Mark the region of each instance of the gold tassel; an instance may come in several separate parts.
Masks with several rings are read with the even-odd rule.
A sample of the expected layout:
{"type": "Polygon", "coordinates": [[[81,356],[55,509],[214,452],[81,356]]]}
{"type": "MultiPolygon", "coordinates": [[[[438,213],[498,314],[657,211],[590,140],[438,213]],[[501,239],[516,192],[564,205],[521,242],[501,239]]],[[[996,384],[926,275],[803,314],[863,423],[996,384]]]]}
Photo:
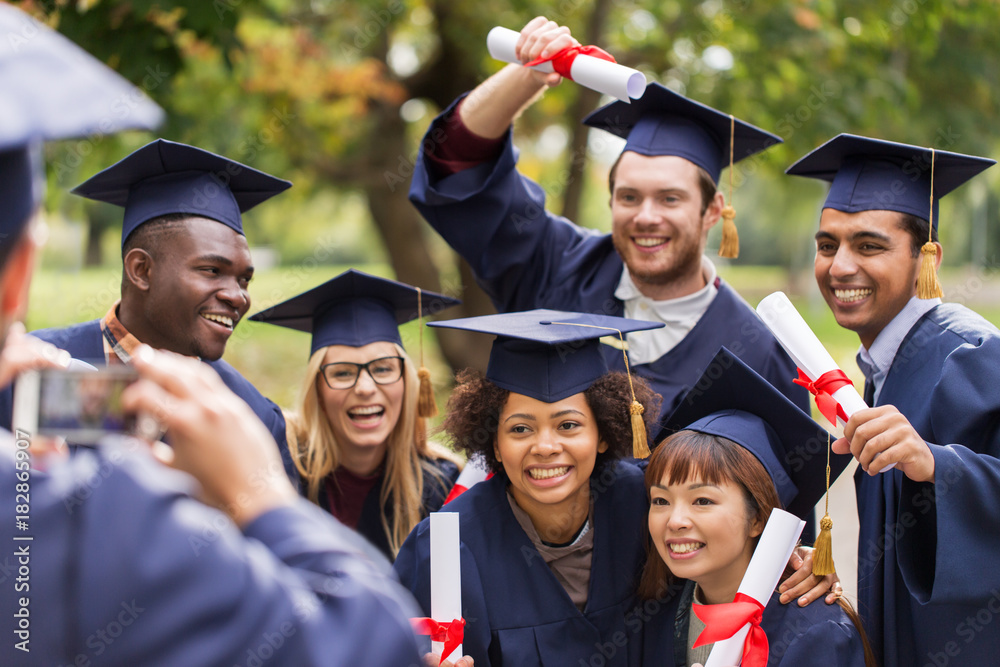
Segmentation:
{"type": "Polygon", "coordinates": [[[813,574],[817,576],[825,576],[836,572],[832,554],[832,537],[831,532],[833,525],[832,520],[827,513],[821,520],[820,525],[821,530],[815,542],[815,550],[813,564],[813,574]]]}
{"type": "Polygon", "coordinates": [[[429,371],[424,365],[423,354],[423,330],[422,305],[422,290],[416,286],[418,305],[418,322],[420,357],[420,366],[418,370],[419,385],[418,398],[418,416],[424,418],[434,417],[438,414],[438,410],[429,371]]]}
{"type": "Polygon", "coordinates": [[[932,241],[934,220],[933,215],[933,194],[935,159],[935,152],[932,147],[931,152],[932,161],[931,169],[930,206],[928,241],[921,247],[921,263],[917,283],[917,298],[923,299],[943,298],[943,291],[938,278],[936,268],[936,262],[937,248],[932,241]]]}
{"type": "Polygon", "coordinates": [[[725,258],[737,258],[739,255],[739,238],[737,229],[734,221],[736,212],[732,205],[728,205],[723,208],[722,213],[723,223],[722,238],[719,251],[719,256],[725,258]]]}
{"type": "Polygon", "coordinates": [[[734,116],[730,115],[731,121],[730,148],[729,181],[729,203],[723,208],[721,213],[723,220],[722,238],[718,255],[724,258],[733,259],[739,257],[739,238],[737,229],[735,225],[735,210],[732,205],[733,197],[733,179],[735,120],[734,116]]]}
{"type": "Polygon", "coordinates": [[[438,412],[429,370],[424,367],[420,367],[418,371],[419,383],[418,408],[418,416],[426,418],[436,416],[438,412]]]}
{"type": "Polygon", "coordinates": [[[820,532],[814,544],[815,551],[812,571],[815,576],[825,576],[829,574],[835,574],[835,567],[832,554],[832,532],[833,523],[829,515],[829,493],[831,469],[830,464],[831,437],[828,431],[828,439],[826,475],[825,513],[820,522],[820,532]]]}
{"type": "Polygon", "coordinates": [[[921,249],[921,265],[918,277],[917,286],[917,296],[921,299],[930,299],[943,297],[943,291],[938,278],[936,268],[936,262],[937,246],[932,242],[926,242],[921,249]]]}
{"type": "Polygon", "coordinates": [[[642,415],[644,414],[644,406],[634,399],[630,407],[631,423],[633,439],[633,458],[645,459],[649,457],[651,453],[648,444],[648,439],[642,415]]]}

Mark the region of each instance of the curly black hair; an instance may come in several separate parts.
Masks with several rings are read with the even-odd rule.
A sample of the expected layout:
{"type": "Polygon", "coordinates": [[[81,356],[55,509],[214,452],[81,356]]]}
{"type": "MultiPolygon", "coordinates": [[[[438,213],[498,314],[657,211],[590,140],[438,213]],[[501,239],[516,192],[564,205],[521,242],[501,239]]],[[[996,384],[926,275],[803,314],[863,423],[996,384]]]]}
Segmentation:
{"type": "MultiPolygon", "coordinates": [[[[495,473],[503,472],[503,465],[496,457],[494,447],[498,431],[500,415],[510,392],[497,386],[475,370],[463,370],[456,375],[457,384],[448,401],[446,413],[441,428],[450,438],[455,449],[484,462],[489,470],[495,473]]],[[[595,470],[600,469],[605,462],[628,456],[632,450],[632,436],[630,414],[632,399],[628,376],[621,372],[610,372],[600,377],[583,393],[595,417],[599,435],[608,445],[607,451],[598,454],[595,470]]],[[[644,406],[643,418],[647,433],[651,432],[658,415],[661,399],[642,378],[632,376],[636,399],[644,406]]]]}

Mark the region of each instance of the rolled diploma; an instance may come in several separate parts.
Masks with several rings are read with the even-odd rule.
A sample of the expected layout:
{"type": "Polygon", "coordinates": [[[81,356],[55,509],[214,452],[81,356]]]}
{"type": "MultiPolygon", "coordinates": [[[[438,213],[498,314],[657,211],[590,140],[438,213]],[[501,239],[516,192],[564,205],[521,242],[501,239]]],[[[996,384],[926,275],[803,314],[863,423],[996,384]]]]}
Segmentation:
{"type": "MultiPolygon", "coordinates": [[[[435,512],[430,514],[430,572],[431,618],[440,623],[445,623],[462,618],[461,591],[459,514],[452,512],[435,512]]],[[[445,645],[441,642],[432,642],[433,653],[441,654],[445,645]]],[[[449,659],[453,662],[462,655],[462,645],[459,645],[449,659]]]]}
{"type": "MultiPolygon", "coordinates": [[[[646,85],[645,76],[637,70],[601,59],[580,54],[576,57],[571,68],[571,80],[586,87],[629,103],[631,98],[640,98],[644,92],[646,85]]],[[[515,47],[519,36],[518,32],[502,27],[495,27],[488,33],[487,40],[488,51],[493,58],[507,63],[520,63],[515,54],[515,47]]],[[[549,73],[554,71],[551,61],[532,67],[540,72],[549,73]]]]}
{"type": "MultiPolygon", "coordinates": [[[[738,592],[751,597],[766,607],[803,529],[805,523],[796,516],[775,507],[770,516],[739,587],[738,592]]],[[[732,637],[714,644],[704,667],[730,667],[741,664],[744,642],[750,628],[749,622],[732,637]]]]}
{"type": "MultiPolygon", "coordinates": [[[[840,369],[839,367],[784,293],[779,291],[764,298],[757,307],[757,312],[796,365],[813,381],[828,371],[840,369]]],[[[845,385],[831,395],[843,408],[848,418],[857,410],[869,407],[853,385],[845,385]]],[[[838,423],[843,427],[844,421],[838,416],[838,423]]]]}
{"type": "MultiPolygon", "coordinates": [[[[757,307],[757,312],[795,364],[813,381],[827,371],[839,369],[836,363],[794,306],[783,292],[779,291],[764,298],[757,307]]],[[[832,394],[849,419],[856,411],[869,407],[853,385],[845,385],[832,394]]],[[[883,468],[878,472],[885,472],[895,467],[895,462],[883,468]]],[[[842,427],[846,424],[838,415],[837,422],[842,427]]]]}

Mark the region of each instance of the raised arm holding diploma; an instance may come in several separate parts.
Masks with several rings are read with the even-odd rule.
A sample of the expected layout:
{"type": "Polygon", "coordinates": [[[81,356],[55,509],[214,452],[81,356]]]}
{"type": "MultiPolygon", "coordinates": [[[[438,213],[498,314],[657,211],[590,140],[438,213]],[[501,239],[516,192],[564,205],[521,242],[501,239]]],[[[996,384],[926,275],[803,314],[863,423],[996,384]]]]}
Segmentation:
{"type": "MultiPolygon", "coordinates": [[[[566,57],[562,59],[550,56],[550,59],[539,58],[533,61],[539,63],[531,66],[541,72],[548,73],[556,72],[586,87],[626,102],[633,98],[641,97],[646,87],[646,78],[640,71],[617,64],[609,54],[595,47],[576,47],[565,48],[566,57]],[[596,56],[587,54],[596,51],[596,56]]],[[[502,27],[494,27],[487,36],[487,47],[492,58],[508,63],[521,63],[516,53],[516,46],[521,33],[502,27]]]]}

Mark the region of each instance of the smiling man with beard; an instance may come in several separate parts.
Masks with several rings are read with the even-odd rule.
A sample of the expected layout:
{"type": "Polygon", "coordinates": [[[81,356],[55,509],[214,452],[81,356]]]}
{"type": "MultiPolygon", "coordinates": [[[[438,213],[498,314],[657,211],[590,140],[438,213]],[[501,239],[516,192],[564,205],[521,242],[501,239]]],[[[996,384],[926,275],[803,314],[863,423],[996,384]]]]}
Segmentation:
{"type": "MultiPolygon", "coordinates": [[[[545,191],[516,170],[517,152],[512,143],[512,123],[546,88],[559,82],[559,74],[543,74],[519,65],[509,65],[453,104],[431,123],[417,161],[409,197],[425,218],[471,266],[499,312],[549,308],[664,322],[662,329],[628,335],[628,357],[634,371],[648,380],[663,397],[661,417],[670,413],[699,378],[720,347],[726,346],[802,408],[808,411],[807,393],[792,383],[796,368],[741,297],[720,279],[712,262],[704,254],[708,231],[730,212],[717,186],[722,169],[782,141],[774,135],[652,83],[640,99],[609,104],[590,115],[584,123],[626,139],[625,148],[610,173],[612,232],[603,235],[545,211],[545,191]]],[[[523,63],[577,44],[567,29],[539,16],[522,29],[516,52],[523,63]]],[[[605,345],[602,350],[611,369],[625,370],[621,350],[605,345]]],[[[734,227],[725,222],[723,246],[734,240],[734,227]]]]}
{"type": "MultiPolygon", "coordinates": [[[[242,213],[290,187],[290,183],[229,159],[189,145],[159,139],[144,146],[75,188],[74,194],[124,207],[122,241],[123,273],[120,300],[100,319],[58,329],[40,330],[32,334],[69,352],[73,357],[101,364],[128,364],[140,343],[190,357],[197,357],[215,369],[228,387],[247,402],[268,428],[278,444],[287,474],[296,483],[298,476],[288,451],[282,411],[221,358],[228,339],[251,305],[247,287],[255,271],[242,225],[242,213]]],[[[1,408],[4,427],[10,425],[9,392],[1,408]]]]}

